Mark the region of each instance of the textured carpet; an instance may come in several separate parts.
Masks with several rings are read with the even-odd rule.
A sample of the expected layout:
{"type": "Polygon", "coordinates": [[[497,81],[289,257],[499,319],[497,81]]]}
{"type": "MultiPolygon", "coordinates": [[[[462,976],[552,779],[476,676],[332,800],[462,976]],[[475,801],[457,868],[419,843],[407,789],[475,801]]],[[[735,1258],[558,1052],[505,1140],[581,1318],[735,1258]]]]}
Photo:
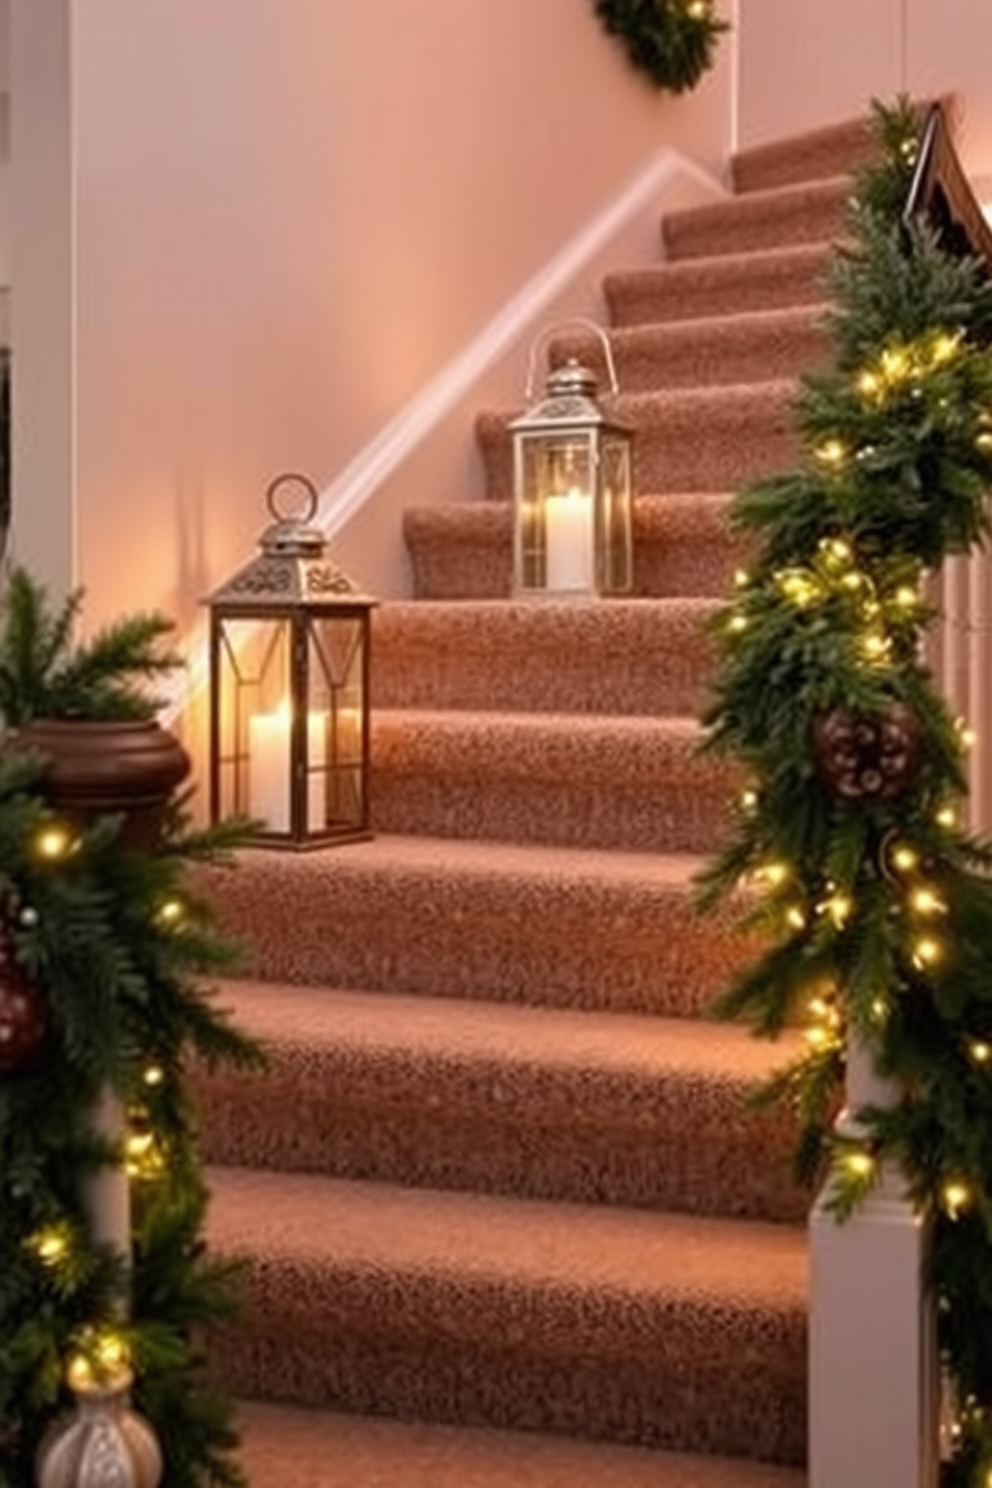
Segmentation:
{"type": "MultiPolygon", "coordinates": [[[[713,650],[702,628],[748,553],[727,525],[728,491],[793,459],[790,407],[799,373],[825,359],[823,276],[869,136],[860,121],[751,151],[731,162],[729,199],[664,218],[660,262],[611,274],[602,288],[616,331],[620,410],[637,425],[634,596],[616,603],[528,604],[510,599],[508,409],[480,412],[476,431],[489,499],[445,506],[411,503],[403,524],[414,577],[414,599],[381,607],[374,618],[373,841],[317,854],[244,853],[234,873],[206,872],[203,883],[245,951],[241,977],[222,988],[223,1000],[270,1048],[263,1076],[196,1075],[213,1190],[213,1245],[248,1257],[245,1316],[214,1343],[213,1368],[247,1403],[242,1414],[250,1488],[339,1482],[576,1488],[799,1488],[805,1445],[806,1305],[804,1199],[788,1181],[789,1115],[751,1112],[745,1098],[789,1050],[765,1048],[703,1016],[747,948],[722,913],[705,919],[691,912],[692,876],[724,832],[735,773],[695,753],[713,650]]],[[[599,354],[580,337],[557,342],[552,357],[599,354]]]]}
{"type": "Polygon", "coordinates": [[[367,1488],[557,1488],[800,1488],[802,1480],[798,1473],[769,1465],[663,1453],[506,1431],[405,1424],[253,1403],[242,1408],[241,1424],[246,1438],[244,1462],[252,1488],[340,1488],[342,1482],[367,1488]]]}

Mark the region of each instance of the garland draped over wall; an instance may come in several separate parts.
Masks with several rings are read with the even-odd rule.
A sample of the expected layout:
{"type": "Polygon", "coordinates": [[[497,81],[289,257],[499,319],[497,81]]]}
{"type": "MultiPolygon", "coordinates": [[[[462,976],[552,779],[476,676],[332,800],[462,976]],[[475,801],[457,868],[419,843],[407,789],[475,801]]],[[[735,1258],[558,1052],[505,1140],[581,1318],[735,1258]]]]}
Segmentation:
{"type": "Polygon", "coordinates": [[[607,33],[617,37],[632,65],[647,76],[658,88],[679,94],[691,90],[713,62],[717,37],[729,27],[714,15],[713,0],[592,0],[594,10],[607,33]]]}
{"type": "Polygon", "coordinates": [[[924,574],[987,540],[992,467],[992,286],[978,262],[950,255],[926,227],[900,224],[919,141],[916,116],[902,101],[874,111],[884,159],[860,178],[850,218],[852,246],[839,253],[832,278],[836,361],[830,373],[805,378],[797,412],[805,453],[800,469],[757,484],[735,499],[735,521],[757,540],[758,556],[716,624],[722,658],[709,724],[708,747],[737,757],[747,774],[734,838],[700,882],[702,904],[745,891],[744,921],[768,947],[728,988],[720,1009],[772,1037],[797,1020],[806,1025],[807,1052],[773,1081],[764,1096],[790,1100],[800,1115],[797,1169],[806,1180],[824,1176],[837,1217],[849,1216],[889,1164],[902,1171],[912,1203],[932,1222],[932,1284],[938,1300],[939,1345],[956,1400],[944,1481],[956,1488],[988,1488],[992,1466],[992,849],[962,827],[968,727],[949,713],[921,656],[931,614],[923,593],[924,574]],[[846,1042],[851,1036],[866,1045],[897,1091],[895,1106],[857,1111],[862,1136],[838,1133],[831,1124],[842,1094],[846,1042]]]}

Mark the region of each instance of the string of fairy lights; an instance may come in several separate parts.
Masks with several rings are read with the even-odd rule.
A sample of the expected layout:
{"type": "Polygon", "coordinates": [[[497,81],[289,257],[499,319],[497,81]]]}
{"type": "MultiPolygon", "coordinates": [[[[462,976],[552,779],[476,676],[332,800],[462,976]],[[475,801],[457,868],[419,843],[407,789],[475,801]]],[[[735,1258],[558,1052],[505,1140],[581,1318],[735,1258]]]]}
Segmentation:
{"type": "Polygon", "coordinates": [[[794,470],[759,481],[735,498],[732,519],[756,550],[712,626],[721,657],[706,718],[708,749],[733,756],[743,773],[734,832],[698,882],[702,908],[729,898],[755,950],[719,999],[717,1012],[747,1020],[759,1036],[795,1031],[797,1054],[760,1093],[764,1103],[785,1099],[796,1116],[795,1171],[821,1189],[826,1210],[847,1219],[874,1190],[903,1195],[928,1224],[930,1268],[945,1389],[941,1439],[944,1488],[992,1488],[992,1011],[985,949],[992,943],[992,846],[968,825],[983,808],[976,730],[989,728],[987,688],[957,638],[992,632],[983,548],[992,530],[992,286],[974,261],[948,252],[926,225],[904,226],[902,215],[918,150],[919,122],[906,102],[875,116],[884,158],[858,178],[847,242],[832,269],[834,365],[804,379],[795,410],[802,457],[794,470]],[[947,697],[935,685],[931,658],[947,677],[947,697]]]}
{"type": "MultiPolygon", "coordinates": [[[[119,1152],[110,1155],[110,1164],[116,1168],[121,1183],[134,1187],[152,1185],[167,1177],[170,1163],[169,1142],[162,1129],[161,1113],[155,1110],[155,1095],[169,1096],[168,1072],[160,1062],[144,1061],[134,1081],[142,1097],[130,1099],[125,1107],[126,1120],[119,1152]]],[[[122,1311],[120,1297],[108,1300],[109,1316],[84,1324],[73,1338],[65,1366],[65,1381],[75,1393],[85,1394],[95,1389],[114,1387],[131,1378],[134,1365],[127,1325],[117,1314],[122,1311]]],[[[25,1237],[24,1248],[47,1274],[72,1276],[92,1237],[67,1220],[39,1227],[25,1237]]],[[[58,867],[81,849],[81,840],[68,825],[56,821],[46,823],[36,834],[28,849],[36,860],[58,867]]],[[[188,919],[183,899],[169,894],[154,910],[155,923],[171,933],[182,934],[188,919]]],[[[130,1236],[120,1238],[130,1250],[130,1236]]]]}

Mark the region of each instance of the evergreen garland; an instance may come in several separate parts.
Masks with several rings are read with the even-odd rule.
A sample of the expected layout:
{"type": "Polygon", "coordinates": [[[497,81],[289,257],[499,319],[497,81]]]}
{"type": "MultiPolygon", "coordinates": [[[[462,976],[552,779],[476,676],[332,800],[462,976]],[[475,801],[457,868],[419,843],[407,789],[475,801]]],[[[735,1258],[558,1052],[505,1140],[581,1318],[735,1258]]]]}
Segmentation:
{"type": "MultiPolygon", "coordinates": [[[[191,883],[190,866],[197,860],[221,861],[242,836],[239,823],[197,833],[188,826],[185,797],[173,798],[162,844],[152,851],[122,845],[118,818],[104,817],[85,829],[61,819],[44,798],[43,761],[23,750],[0,751],[0,995],[16,990],[31,999],[44,1028],[32,1055],[20,1062],[0,1047],[0,1488],[33,1488],[35,1454],[49,1424],[73,1405],[65,1374],[72,1358],[86,1358],[93,1370],[125,1361],[134,1373],[133,1399],[160,1439],[168,1488],[240,1484],[229,1402],[203,1378],[203,1327],[232,1314],[234,1267],[205,1254],[203,1229],[207,1198],[186,1082],[191,1060],[249,1066],[262,1059],[257,1046],[233,1027],[200,980],[230,964],[233,949],[217,937],[191,883]],[[126,1160],[132,1194],[132,1264],[96,1243],[86,1201],[87,1179],[121,1157],[91,1135],[92,1113],[107,1087],[119,1093],[127,1114],[126,1160]]],[[[153,649],[166,627],[152,616],[114,627],[91,645],[71,650],[68,633],[78,600],[52,620],[38,588],[21,573],[9,597],[8,629],[0,645],[0,684],[17,653],[16,635],[33,637],[20,654],[33,660],[10,685],[11,698],[28,699],[48,674],[65,681],[70,711],[87,697],[86,678],[113,715],[142,712],[129,678],[161,670],[153,649]],[[123,677],[123,692],[115,693],[113,676],[123,677]]]]}
{"type": "Polygon", "coordinates": [[[650,79],[658,88],[680,94],[694,88],[705,71],[712,65],[717,37],[729,27],[713,13],[713,0],[592,0],[593,7],[606,32],[618,38],[631,64],[650,79]]]}
{"type": "Polygon", "coordinates": [[[900,224],[917,147],[917,118],[904,101],[874,110],[884,158],[860,178],[851,214],[851,247],[839,253],[832,278],[836,363],[827,374],[805,378],[797,410],[805,457],[796,471],[757,483],[734,500],[735,523],[756,542],[758,556],[715,623],[721,658],[706,747],[736,756],[746,774],[733,839],[700,881],[701,902],[744,896],[743,923],[761,935],[765,951],[730,985],[718,1009],[771,1038],[798,1021],[806,1027],[807,1052],[770,1082],[764,1098],[791,1100],[800,1116],[796,1168],[807,1181],[822,1177],[837,1218],[848,1216],[888,1169],[901,1171],[915,1207],[933,1224],[932,1286],[938,1300],[939,1346],[957,1406],[943,1482],[956,1488],[987,1488],[992,1468],[992,848],[962,826],[968,729],[948,711],[922,656],[931,612],[924,596],[925,573],[987,541],[992,462],[992,286],[982,265],[949,255],[927,227],[900,224]],[[835,1129],[849,1037],[868,1047],[879,1075],[893,1080],[896,1105],[857,1111],[853,1128],[835,1129]],[[824,767],[823,737],[839,718],[847,729],[843,765],[862,772],[856,783],[824,767]],[[898,741],[894,763],[871,749],[886,729],[898,741]]]}

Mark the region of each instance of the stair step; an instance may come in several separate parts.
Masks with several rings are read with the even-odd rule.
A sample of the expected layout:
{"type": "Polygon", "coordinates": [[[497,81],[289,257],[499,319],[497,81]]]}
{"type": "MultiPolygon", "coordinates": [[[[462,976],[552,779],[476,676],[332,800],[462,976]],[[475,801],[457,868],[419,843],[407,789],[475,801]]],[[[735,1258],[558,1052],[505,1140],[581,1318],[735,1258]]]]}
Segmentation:
{"type": "MultiPolygon", "coordinates": [[[[824,304],[748,313],[743,315],[702,317],[679,323],[620,328],[610,332],[609,341],[620,389],[629,393],[681,387],[715,386],[791,378],[827,365],[833,345],[825,319],[824,304]]],[[[608,386],[608,372],[601,342],[593,335],[577,334],[556,338],[550,349],[553,366],[572,356],[596,372],[604,389],[608,386]]]]}
{"type": "Polygon", "coordinates": [[[805,1448],[806,1262],[803,1232],[783,1226],[420,1190],[318,1177],[212,1169],[209,1239],[219,1254],[247,1255],[244,1316],[214,1344],[215,1366],[234,1393],[429,1421],[564,1433],[653,1447],[755,1456],[795,1466],[805,1448]]]}
{"type": "MultiPolygon", "coordinates": [[[[633,457],[635,490],[652,493],[733,491],[752,480],[792,466],[800,455],[800,444],[792,415],[798,388],[793,379],[779,379],[753,384],[668,390],[656,393],[621,394],[611,402],[616,414],[636,430],[633,457]]],[[[512,491],[512,462],[508,415],[483,412],[476,420],[476,432],[485,467],[488,498],[509,501],[512,491]]]]}
{"type": "Polygon", "coordinates": [[[235,868],[203,868],[200,880],[216,906],[219,927],[244,949],[241,975],[262,981],[414,993],[494,1002],[694,1016],[726,985],[748,944],[732,926],[730,909],[704,917],[691,912],[692,883],[701,860],[690,856],[608,852],[409,837],[380,837],[371,841],[302,854],[251,849],[239,854],[235,868]]]}
{"type": "Polygon", "coordinates": [[[772,1465],[700,1456],[686,1456],[522,1433],[399,1422],[243,1401],[238,1409],[238,1423],[243,1435],[242,1459],[250,1488],[378,1488],[554,1488],[706,1488],[805,1488],[802,1473],[772,1465]]]}
{"type": "Polygon", "coordinates": [[[384,833],[647,852],[710,853],[717,850],[730,825],[729,805],[741,776],[726,760],[700,755],[701,731],[696,719],[593,716],[568,714],[382,711],[375,716],[372,734],[371,802],[373,828],[384,833]]]}
{"type": "Polygon", "coordinates": [[[668,323],[821,304],[825,295],[825,282],[834,251],[829,241],[763,251],[692,258],[652,267],[613,272],[604,279],[604,293],[613,326],[626,327],[663,322],[668,323]]]}
{"type": "Polygon", "coordinates": [[[838,241],[844,236],[852,189],[851,178],[847,176],[758,191],[669,213],[662,219],[661,230],[666,259],[676,260],[720,254],[745,253],[787,246],[838,241]]]}
{"type": "Polygon", "coordinates": [[[741,193],[765,190],[853,173],[868,165],[878,157],[878,145],[869,117],[863,117],[819,127],[784,140],[776,140],[742,150],[732,157],[730,164],[734,190],[741,193]]]}
{"type": "Polygon", "coordinates": [[[267,1072],[252,1076],[226,1070],[198,1074],[195,1084],[208,1162],[412,1185],[779,1221],[801,1220],[808,1200],[788,1179],[793,1126],[785,1113],[759,1115],[745,1105],[748,1095],[795,1051],[793,1038],[773,1049],[736,1028],[706,1022],[585,1013],[252,983],[226,983],[222,998],[241,1026],[266,1045],[272,1060],[267,1072]]]}
{"type": "Polygon", "coordinates": [[[720,605],[706,597],[677,599],[612,599],[606,602],[510,600],[394,602],[381,605],[373,615],[373,709],[421,708],[661,716],[699,713],[716,655],[705,627],[720,605]]]}
{"type": "MultiPolygon", "coordinates": [[[[676,598],[723,597],[730,591],[734,571],[748,561],[750,546],[727,522],[730,496],[718,493],[671,493],[635,497],[633,519],[633,595],[676,598]]],[[[511,594],[513,537],[510,502],[493,500],[406,508],[402,528],[413,572],[414,593],[418,600],[460,600],[500,599],[511,594]]],[[[609,600],[611,610],[623,601],[609,600]]]]}

